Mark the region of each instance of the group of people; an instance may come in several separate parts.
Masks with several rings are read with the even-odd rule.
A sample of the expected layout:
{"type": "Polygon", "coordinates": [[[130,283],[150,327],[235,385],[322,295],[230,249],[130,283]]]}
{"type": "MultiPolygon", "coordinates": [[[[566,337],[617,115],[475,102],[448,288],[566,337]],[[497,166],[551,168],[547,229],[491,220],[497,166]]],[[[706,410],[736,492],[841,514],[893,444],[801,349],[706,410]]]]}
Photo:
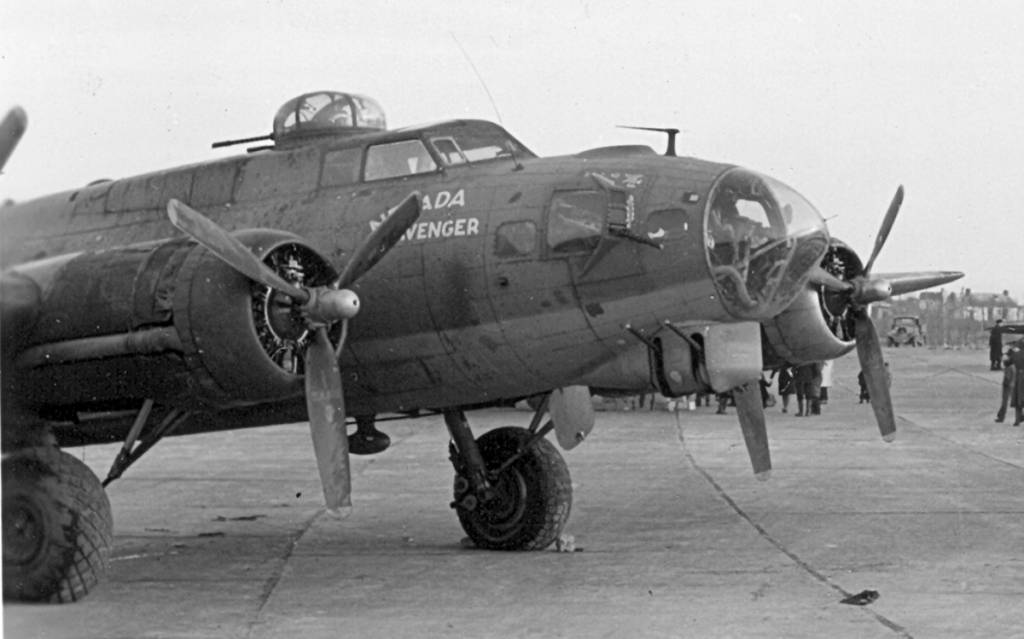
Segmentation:
{"type": "Polygon", "coordinates": [[[796,394],[797,409],[796,416],[809,416],[821,414],[821,406],[828,403],[829,395],[829,389],[832,384],[832,360],[826,360],[791,366],[786,365],[773,370],[772,378],[778,377],[778,390],[782,403],[782,412],[787,413],[789,409],[790,396],[796,394]]]}
{"type": "MultiPolygon", "coordinates": [[[[819,361],[798,365],[784,365],[773,370],[768,380],[761,379],[761,390],[763,405],[767,408],[775,403],[768,389],[774,379],[778,379],[778,394],[782,402],[781,412],[789,413],[790,397],[795,394],[797,406],[796,417],[821,415],[821,405],[828,403],[828,390],[831,385],[832,361],[819,361]]],[[[1024,341],[1018,342],[1003,353],[1001,323],[999,319],[992,331],[993,336],[990,342],[990,370],[1003,370],[1001,402],[994,422],[1004,423],[1008,408],[1014,409],[1014,426],[1024,425],[1024,341]]],[[[864,372],[860,371],[857,377],[859,388],[859,403],[870,403],[871,399],[864,372]]],[[[718,393],[718,414],[724,414],[731,399],[731,393],[718,393]]],[[[884,362],[886,385],[891,386],[892,378],[889,363],[884,362]]],[[[696,406],[700,406],[702,399],[708,405],[710,396],[698,394],[696,406]]]]}
{"type": "MultiPolygon", "coordinates": [[[[828,403],[830,388],[832,384],[832,360],[790,366],[786,365],[773,369],[769,380],[762,378],[760,385],[763,406],[767,408],[775,405],[775,401],[769,390],[773,380],[778,379],[778,393],[782,403],[781,412],[788,414],[791,396],[796,395],[797,410],[795,415],[799,417],[817,415],[821,415],[821,406],[828,403]]],[[[731,399],[731,393],[717,393],[717,414],[725,414],[731,399]]],[[[700,395],[696,405],[700,406],[700,395]]]]}
{"type": "MultiPolygon", "coordinates": [[[[782,403],[782,412],[788,412],[790,396],[796,394],[797,408],[796,416],[808,416],[821,414],[821,404],[827,404],[829,396],[828,391],[832,384],[832,360],[827,360],[822,362],[813,362],[801,365],[783,366],[773,370],[772,378],[778,377],[778,390],[782,403]]],[[[859,387],[859,403],[870,403],[870,395],[864,374],[861,370],[857,376],[859,387]]],[[[887,386],[891,386],[892,377],[888,362],[884,362],[884,368],[887,386]]]]}

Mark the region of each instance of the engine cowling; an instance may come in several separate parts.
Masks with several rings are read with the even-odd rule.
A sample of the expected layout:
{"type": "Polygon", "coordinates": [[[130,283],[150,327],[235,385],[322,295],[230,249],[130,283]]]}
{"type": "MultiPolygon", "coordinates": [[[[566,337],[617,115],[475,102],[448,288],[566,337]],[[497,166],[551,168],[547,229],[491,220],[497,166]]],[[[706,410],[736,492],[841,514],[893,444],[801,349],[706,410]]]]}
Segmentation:
{"type": "MultiPolygon", "coordinates": [[[[33,280],[41,292],[41,301],[25,346],[16,358],[18,398],[42,406],[72,406],[84,410],[115,406],[145,397],[204,408],[225,408],[302,395],[302,356],[310,334],[296,307],[281,295],[249,280],[190,240],[176,239],[62,257],[17,267],[18,275],[33,280]]],[[[296,235],[276,230],[254,229],[236,233],[236,237],[289,282],[311,286],[327,284],[337,276],[330,264],[296,235]]]]}
{"type": "MultiPolygon", "coordinates": [[[[772,368],[786,363],[796,364],[834,359],[847,353],[855,347],[853,321],[848,297],[828,290],[821,286],[809,284],[793,303],[781,313],[768,321],[762,322],[762,342],[765,367],[772,368]]],[[[833,239],[820,265],[832,275],[844,281],[850,281],[864,269],[861,260],[851,248],[841,241],[833,239]]]]}

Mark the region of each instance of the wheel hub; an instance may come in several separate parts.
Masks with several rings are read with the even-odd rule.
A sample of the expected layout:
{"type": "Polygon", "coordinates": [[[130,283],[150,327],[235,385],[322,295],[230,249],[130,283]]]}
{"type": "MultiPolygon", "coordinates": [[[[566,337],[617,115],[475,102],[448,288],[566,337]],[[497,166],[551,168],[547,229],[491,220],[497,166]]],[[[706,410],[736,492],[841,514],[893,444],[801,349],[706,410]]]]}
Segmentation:
{"type": "Polygon", "coordinates": [[[517,525],[524,515],[526,510],[526,503],[527,487],[525,479],[516,469],[511,467],[492,480],[492,497],[481,503],[476,512],[479,517],[493,527],[500,530],[510,529],[517,525]]]}
{"type": "Polygon", "coordinates": [[[30,563],[41,551],[44,540],[43,530],[44,524],[44,515],[30,500],[21,497],[10,500],[3,507],[3,562],[18,565],[24,565],[30,563]]]}

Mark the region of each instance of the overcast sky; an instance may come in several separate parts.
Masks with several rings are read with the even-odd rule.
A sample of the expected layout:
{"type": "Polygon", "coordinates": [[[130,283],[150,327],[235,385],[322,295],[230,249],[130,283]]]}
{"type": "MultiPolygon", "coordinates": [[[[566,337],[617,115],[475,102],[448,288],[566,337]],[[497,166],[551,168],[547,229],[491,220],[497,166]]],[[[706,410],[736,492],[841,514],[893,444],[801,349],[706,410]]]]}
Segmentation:
{"type": "Polygon", "coordinates": [[[0,0],[0,110],[19,103],[29,112],[29,130],[0,179],[0,198],[22,199],[78,186],[101,177],[115,178],[228,155],[208,148],[213,141],[268,133],[275,110],[293,95],[320,88],[368,94],[382,103],[392,128],[462,116],[497,120],[540,155],[565,154],[607,144],[648,144],[662,151],[662,135],[615,129],[616,124],[679,127],[681,154],[742,165],[785,181],[808,197],[829,221],[830,231],[867,258],[881,219],[898,184],[906,185],[906,202],[875,271],[958,270],[968,273],[952,290],[1009,291],[1024,302],[1024,208],[1016,198],[1024,179],[1024,2],[773,2],[671,1],[503,2],[343,1],[303,2],[254,0],[117,2],[0,0]]]}

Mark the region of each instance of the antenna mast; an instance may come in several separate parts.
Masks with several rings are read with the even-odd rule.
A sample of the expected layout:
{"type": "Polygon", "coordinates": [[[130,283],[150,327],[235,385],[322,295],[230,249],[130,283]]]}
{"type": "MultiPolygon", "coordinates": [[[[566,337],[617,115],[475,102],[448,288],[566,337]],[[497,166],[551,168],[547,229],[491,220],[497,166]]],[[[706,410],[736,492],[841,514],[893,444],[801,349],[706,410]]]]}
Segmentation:
{"type": "Polygon", "coordinates": [[[503,121],[495,101],[482,76],[466,50],[452,31],[448,31],[474,72],[489,100],[494,110],[499,123],[503,125],[503,121]]]}

